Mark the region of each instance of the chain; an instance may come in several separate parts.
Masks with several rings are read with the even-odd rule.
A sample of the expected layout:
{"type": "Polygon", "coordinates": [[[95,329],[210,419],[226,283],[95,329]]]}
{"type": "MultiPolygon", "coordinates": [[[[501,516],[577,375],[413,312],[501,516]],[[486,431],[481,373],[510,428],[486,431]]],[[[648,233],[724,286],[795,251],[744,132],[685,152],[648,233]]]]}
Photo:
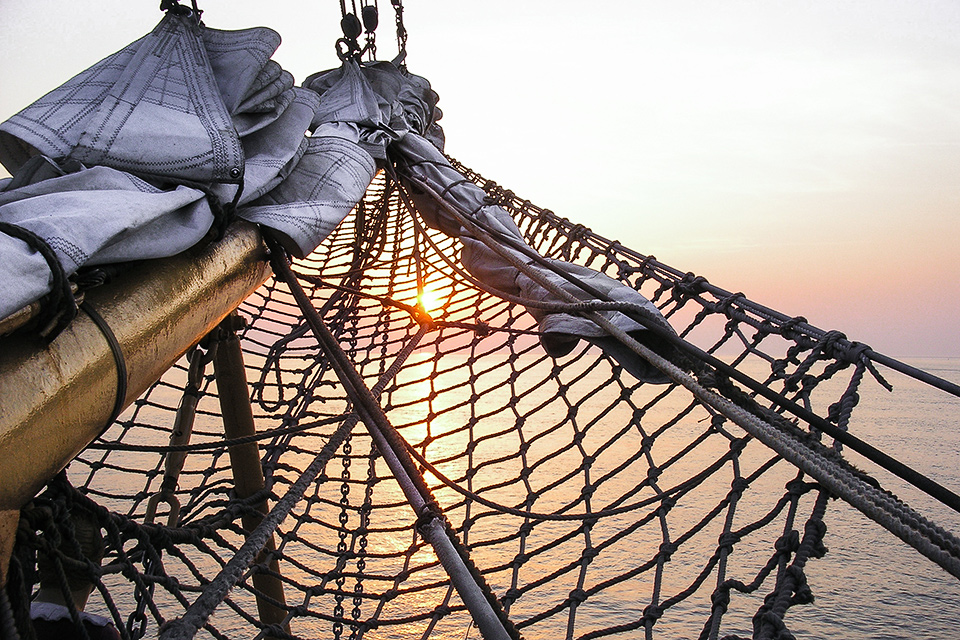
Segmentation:
{"type": "Polygon", "coordinates": [[[394,9],[396,18],[396,28],[398,47],[398,55],[396,59],[397,66],[406,69],[405,60],[407,52],[406,49],[407,38],[408,34],[403,22],[403,9],[402,0],[390,0],[394,9]]]}
{"type": "MultiPolygon", "coordinates": [[[[368,533],[373,505],[373,488],[377,480],[376,469],[377,450],[372,446],[369,458],[368,476],[365,489],[364,500],[360,509],[360,522],[358,530],[359,535],[357,557],[357,580],[354,587],[353,608],[350,616],[358,623],[361,616],[362,594],[364,593],[363,576],[366,564],[365,558],[368,541],[368,533]]],[[[358,626],[351,635],[351,640],[355,639],[358,626]]]]}
{"type": "MultiPolygon", "coordinates": [[[[171,447],[181,446],[189,443],[192,433],[201,388],[205,375],[205,368],[216,356],[218,342],[212,341],[205,353],[200,343],[186,356],[189,362],[188,377],[176,415],[169,442],[171,447]]],[[[160,503],[167,503],[170,509],[166,526],[173,527],[177,525],[181,505],[175,493],[177,488],[178,480],[186,459],[187,451],[169,451],[165,461],[165,472],[162,481],[160,491],[151,497],[147,504],[144,523],[154,523],[157,508],[160,503]]]]}
{"type": "MultiPolygon", "coordinates": [[[[188,353],[188,377],[170,436],[170,446],[177,446],[189,443],[191,437],[206,366],[215,358],[218,343],[212,340],[206,351],[200,344],[188,353]]],[[[165,471],[159,492],[152,496],[148,502],[144,519],[145,524],[154,523],[158,504],[167,503],[170,508],[166,526],[173,527],[177,526],[181,506],[176,494],[178,480],[186,459],[187,451],[171,451],[165,461],[165,471]]],[[[149,601],[153,601],[155,582],[150,580],[148,586],[136,590],[136,608],[128,618],[127,629],[130,636],[136,640],[145,636],[147,624],[146,608],[149,601]]],[[[160,574],[160,555],[145,554],[144,563],[144,576],[155,576],[160,574]]]]}
{"type": "Polygon", "coordinates": [[[335,599],[334,616],[336,620],[333,624],[333,634],[335,640],[339,640],[343,632],[343,626],[342,619],[344,615],[344,587],[346,580],[344,572],[347,560],[347,544],[346,540],[348,533],[347,526],[349,519],[348,511],[350,486],[349,487],[351,461],[350,456],[352,450],[351,441],[352,437],[348,436],[343,445],[343,469],[341,473],[342,483],[340,489],[341,496],[340,503],[341,508],[339,516],[340,528],[338,532],[339,540],[337,547],[338,558],[338,574],[335,581],[337,588],[335,599]]]}

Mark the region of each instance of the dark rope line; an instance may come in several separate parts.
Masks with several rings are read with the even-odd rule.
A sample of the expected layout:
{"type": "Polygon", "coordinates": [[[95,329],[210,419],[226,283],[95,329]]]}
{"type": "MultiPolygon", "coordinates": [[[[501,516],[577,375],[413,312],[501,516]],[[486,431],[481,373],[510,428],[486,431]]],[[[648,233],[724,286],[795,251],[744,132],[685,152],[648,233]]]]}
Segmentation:
{"type": "MultiPolygon", "coordinates": [[[[811,338],[815,341],[821,340],[828,332],[812,325],[804,318],[793,318],[773,309],[741,296],[736,304],[762,318],[779,324],[783,330],[791,329],[811,338]]],[[[960,385],[944,379],[875,351],[868,347],[863,353],[870,359],[896,371],[956,396],[960,398],[960,385]]],[[[642,254],[615,241],[610,240],[588,229],[584,233],[595,242],[606,247],[616,246],[618,252],[640,262],[642,271],[652,273],[653,268],[669,275],[671,281],[685,280],[694,274],[685,273],[659,261],[655,257],[642,254]]],[[[511,192],[506,192],[494,182],[487,180],[455,159],[449,158],[451,165],[461,173],[472,177],[473,183],[488,193],[492,191],[501,194],[500,200],[517,200],[511,192]]],[[[529,205],[520,212],[541,220],[547,219],[557,227],[574,227],[573,223],[549,210],[529,205]]],[[[709,282],[701,277],[696,277],[701,289],[720,299],[726,299],[736,295],[709,282]]],[[[844,339],[847,347],[853,345],[844,339]]]]}
{"type": "Polygon", "coordinates": [[[525,518],[547,521],[588,521],[627,513],[684,493],[704,480],[738,454],[737,452],[730,450],[702,471],[683,482],[669,489],[664,490],[649,498],[624,506],[581,514],[541,513],[514,508],[487,499],[474,492],[464,488],[444,474],[407,443],[406,448],[419,464],[426,468],[444,484],[466,498],[476,501],[496,511],[525,518]]]}
{"type": "MultiPolygon", "coordinates": [[[[495,338],[484,343],[481,322],[440,333],[421,323],[418,335],[427,337],[412,360],[377,399],[404,436],[438,448],[435,465],[456,470],[453,482],[481,496],[520,495],[518,507],[562,504],[556,514],[588,516],[562,523],[542,524],[525,511],[505,513],[459,493],[444,502],[444,513],[463,519],[455,530],[482,566],[481,575],[506,590],[501,600],[527,634],[575,637],[585,633],[633,635],[616,624],[642,617],[620,607],[619,595],[638,579],[653,583],[653,601],[639,623],[650,633],[675,622],[693,630],[681,636],[698,637],[687,604],[710,594],[713,575],[719,588],[695,614],[708,622],[702,637],[713,637],[724,623],[749,627],[758,596],[739,598],[726,619],[729,595],[742,585],[721,572],[727,557],[740,559],[751,589],[777,593],[786,607],[796,605],[787,571],[798,543],[791,514],[774,542],[785,504],[799,513],[809,506],[789,482],[785,494],[773,486],[790,468],[775,454],[762,465],[725,429],[712,409],[695,399],[678,412],[672,404],[684,390],[674,384],[660,391],[592,377],[600,368],[618,376],[617,364],[583,345],[569,359],[554,363],[534,344],[496,326],[528,321],[520,308],[463,284],[433,250],[456,256],[456,246],[430,229],[419,235],[427,280],[435,276],[453,279],[445,317],[490,321],[495,338]],[[583,512],[601,495],[608,511],[660,489],[657,476],[681,483],[714,461],[725,447],[696,446],[710,432],[685,430],[710,418],[737,452],[702,481],[643,509],[598,523],[583,512]],[[748,525],[710,540],[722,514],[741,494],[748,525]],[[738,470],[742,465],[770,491],[746,486],[738,470]],[[580,448],[570,443],[560,425],[572,423],[580,448]],[[589,607],[607,607],[603,619],[589,618],[589,607]],[[663,528],[661,549],[644,546],[663,528]],[[684,536],[694,509],[702,522],[684,536]],[[721,488],[734,480],[726,499],[707,487],[721,488]],[[757,532],[730,553],[739,536],[757,532]],[[712,550],[719,559],[703,574],[712,550]],[[768,497],[779,505],[768,513],[768,497]]],[[[451,605],[454,590],[417,529],[431,514],[413,524],[389,474],[337,479],[339,470],[321,470],[295,498],[289,489],[321,444],[330,455],[380,467],[385,461],[367,436],[370,451],[349,453],[310,428],[330,420],[358,421],[327,359],[311,339],[303,314],[277,278],[240,307],[252,319],[243,349],[258,362],[282,362],[284,371],[254,387],[272,404],[256,417],[294,432],[266,450],[262,466],[272,489],[255,498],[275,500],[285,486],[292,509],[281,520],[276,552],[286,590],[297,593],[285,613],[290,624],[340,625],[340,635],[365,636],[379,628],[417,637],[467,621],[463,605],[451,605]],[[335,548],[340,484],[348,484],[349,543],[342,553],[335,548]],[[398,544],[369,553],[362,545],[366,537],[389,536],[398,544]],[[328,615],[336,595],[365,609],[328,615]],[[354,491],[365,488],[376,497],[369,503],[354,491]],[[321,411],[328,402],[343,414],[321,411]]],[[[160,585],[155,602],[145,602],[144,620],[155,628],[185,611],[229,561],[233,592],[214,606],[219,613],[200,625],[211,637],[226,640],[235,621],[262,637],[289,637],[279,626],[257,623],[250,573],[265,570],[252,556],[234,558],[244,535],[239,520],[253,505],[231,495],[227,457],[218,453],[192,467],[182,528],[135,525],[154,471],[125,454],[80,456],[70,468],[72,477],[87,476],[82,493],[127,514],[106,513],[111,558],[94,586],[115,613],[111,592],[123,603],[160,585]],[[145,471],[147,487],[123,482],[145,471]],[[152,574],[145,561],[163,556],[165,562],[152,574]]],[[[381,174],[352,221],[333,232],[315,256],[298,262],[300,283],[307,286],[309,273],[343,273],[347,292],[312,278],[306,292],[332,334],[363,381],[383,374],[398,349],[412,347],[411,323],[384,300],[411,292],[413,264],[409,247],[418,218],[404,215],[402,197],[394,194],[386,208],[393,219],[364,220],[386,177],[381,174]],[[379,303],[366,303],[359,289],[385,294],[379,303]]],[[[767,333],[790,343],[786,359],[765,354],[770,344],[743,334],[756,319],[744,317],[739,299],[712,301],[693,275],[679,287],[662,287],[666,307],[703,306],[692,324],[740,337],[738,364],[753,353],[773,371],[764,384],[779,384],[794,365],[813,366],[796,386],[796,402],[813,404],[838,399],[831,383],[847,375],[842,339],[816,344],[801,332],[764,325],[767,333]]],[[[131,408],[118,441],[151,442],[174,407],[169,394],[180,387],[183,369],[178,366],[131,408]]],[[[64,520],[58,516],[19,536],[14,557],[50,547],[64,520]]],[[[830,408],[830,420],[848,415],[868,362],[859,356],[847,390],[830,408]]],[[[602,270],[624,265],[582,231],[580,260],[608,259],[602,270]]],[[[534,218],[522,231],[537,223],[542,247],[563,245],[563,226],[534,218]]],[[[798,437],[820,438],[769,409],[762,399],[765,420],[798,437]]],[[[10,598],[36,581],[26,569],[22,578],[11,565],[10,598]]],[[[750,405],[749,393],[722,379],[723,394],[750,405]]],[[[575,312],[618,310],[607,303],[578,303],[575,312]]],[[[429,468],[411,457],[418,472],[428,478],[429,468]]],[[[431,478],[431,491],[454,491],[431,478]]],[[[113,615],[126,639],[126,628],[118,612],[113,615]]]]}
{"type": "MultiPolygon", "coordinates": [[[[422,318],[422,313],[418,308],[386,296],[380,296],[344,286],[331,283],[318,276],[300,273],[297,277],[314,284],[379,302],[385,306],[395,307],[408,313],[415,322],[429,324],[436,328],[446,327],[467,329],[481,334],[497,332],[502,333],[509,333],[517,335],[528,335],[539,336],[541,332],[534,330],[527,330],[493,326],[485,323],[472,323],[431,319],[422,318]]],[[[304,332],[300,332],[301,337],[304,332]]]]}
{"type": "Polygon", "coordinates": [[[101,435],[114,423],[123,410],[128,386],[128,374],[125,360],[122,349],[112,329],[95,308],[89,302],[85,301],[78,306],[91,318],[106,339],[115,363],[117,376],[117,385],[114,405],[109,418],[101,431],[101,435]]]}
{"type": "Polygon", "coordinates": [[[29,247],[41,255],[50,269],[52,282],[50,291],[41,301],[41,315],[38,324],[41,332],[49,330],[44,339],[46,343],[52,342],[77,315],[77,305],[66,273],[55,251],[45,239],[28,229],[11,223],[0,221],[0,232],[25,242],[29,247]]]}
{"type": "Polygon", "coordinates": [[[368,427],[378,430],[387,442],[427,507],[418,517],[418,528],[430,520],[436,520],[469,570],[473,580],[488,602],[505,632],[516,640],[519,640],[519,634],[503,610],[489,585],[473,564],[468,554],[451,530],[450,524],[442,514],[422,476],[406,453],[405,442],[392,427],[373,396],[325,326],[322,319],[309,301],[289,267],[281,244],[269,235],[267,239],[271,250],[271,262],[277,275],[286,282],[317,338],[326,351],[350,398],[368,427]]]}

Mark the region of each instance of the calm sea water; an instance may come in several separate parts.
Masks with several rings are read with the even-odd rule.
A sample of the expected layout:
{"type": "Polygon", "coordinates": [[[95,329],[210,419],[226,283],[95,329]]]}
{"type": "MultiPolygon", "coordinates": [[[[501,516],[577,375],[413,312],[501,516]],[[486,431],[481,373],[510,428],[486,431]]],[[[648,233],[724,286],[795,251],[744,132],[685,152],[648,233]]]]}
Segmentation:
{"type": "MultiPolygon", "coordinates": [[[[792,607],[786,616],[787,627],[799,639],[891,640],[896,639],[937,640],[960,638],[960,582],[844,502],[834,499],[827,510],[826,557],[810,561],[805,569],[816,600],[813,605],[792,607]]],[[[895,387],[895,394],[889,394],[876,384],[865,384],[850,428],[859,436],[958,493],[960,483],[960,400],[890,370],[881,371],[895,387]]],[[[960,516],[852,454],[850,460],[872,474],[919,512],[954,533],[960,533],[960,516]]],[[[680,640],[697,637],[706,615],[704,607],[683,604],[670,611],[670,620],[656,624],[654,637],[680,640]]],[[[583,617],[589,628],[603,627],[604,606],[609,608],[609,617],[628,605],[642,610],[641,597],[624,586],[594,600],[600,608],[593,614],[584,606],[583,617]],[[600,623],[594,624],[589,615],[599,616],[600,623]]],[[[915,366],[960,384],[960,359],[909,360],[915,366]]],[[[439,629],[432,637],[458,639],[480,637],[475,629],[468,630],[458,616],[447,619],[450,628],[439,629]]],[[[657,530],[652,532],[651,550],[635,546],[622,549],[622,566],[635,566],[637,557],[649,557],[659,543],[657,530]]],[[[303,620],[294,631],[303,638],[332,638],[328,624],[303,620]]],[[[687,505],[692,510],[713,508],[726,489],[719,493],[704,492],[693,497],[703,505],[687,505]]],[[[533,626],[523,633],[527,638],[548,640],[556,636],[553,631],[533,626]]],[[[219,627],[231,637],[250,637],[249,628],[227,626],[219,627]]],[[[474,556],[481,567],[499,563],[501,558],[484,558],[484,549],[477,549],[474,556]]],[[[495,431],[511,428],[506,419],[500,425],[495,417],[485,428],[495,431]]],[[[749,617],[734,626],[741,635],[749,634],[749,617]]],[[[372,638],[401,637],[382,629],[367,636],[372,638]]],[[[642,630],[626,637],[644,637],[642,630]]],[[[440,441],[437,446],[458,446],[440,441]]]]}
{"type": "MultiPolygon", "coordinates": [[[[930,640],[960,639],[960,581],[841,500],[832,500],[827,512],[826,557],[810,561],[805,569],[816,601],[811,605],[791,607],[786,618],[787,627],[799,639],[893,640],[897,639],[930,640]]],[[[880,368],[882,375],[896,388],[892,395],[873,382],[862,384],[861,398],[850,427],[858,436],[960,494],[960,399],[890,370],[880,368]]],[[[960,515],[858,456],[848,452],[847,457],[924,516],[960,536],[960,515]]],[[[675,621],[658,623],[653,637],[675,639],[696,638],[706,617],[704,607],[680,606],[670,612],[675,621]]],[[[960,359],[909,359],[910,364],[960,385],[960,359]]],[[[737,634],[749,635],[750,623],[746,620],[737,626],[737,634]]],[[[704,509],[716,503],[716,496],[703,496],[704,509]]],[[[624,559],[624,566],[633,566],[639,551],[624,559]]],[[[629,637],[644,637],[641,629],[629,637]]],[[[620,594],[636,600],[638,594],[620,594]]]]}
{"type": "MultiPolygon", "coordinates": [[[[816,600],[812,605],[792,607],[786,617],[787,628],[797,637],[810,640],[827,639],[874,640],[910,639],[925,640],[960,639],[960,582],[867,517],[840,500],[832,500],[827,512],[826,557],[810,561],[805,569],[816,600]]],[[[960,399],[883,367],[880,372],[896,388],[892,395],[872,380],[865,380],[850,428],[863,439],[955,491],[960,493],[960,399]]],[[[848,453],[848,460],[869,473],[924,516],[955,534],[960,534],[960,516],[855,454],[848,453]]],[[[596,599],[593,613],[586,606],[577,616],[584,624],[579,633],[617,623],[624,609],[642,611],[646,597],[642,586],[631,593],[632,584],[626,583],[596,599]]],[[[708,612],[703,599],[709,597],[709,587],[703,597],[675,607],[654,628],[654,637],[673,640],[697,637],[708,612]]],[[[908,363],[960,385],[960,359],[912,360],[908,363]]],[[[648,548],[623,547],[620,568],[637,566],[638,558],[648,558],[660,543],[659,531],[653,531],[648,548]]],[[[722,494],[705,487],[693,499],[702,503],[686,505],[693,513],[713,508],[722,494]]],[[[750,621],[731,612],[732,625],[725,625],[720,632],[750,635],[750,621]]],[[[560,628],[548,630],[534,626],[523,631],[526,638],[547,640],[564,636],[560,628]]],[[[480,566],[498,565],[502,558],[485,557],[482,547],[473,553],[480,566]]],[[[511,428],[509,416],[501,423],[484,427],[493,431],[511,428]]],[[[695,549],[701,554],[713,552],[709,546],[695,549]]],[[[769,589],[766,585],[757,596],[759,603],[769,589]]],[[[437,458],[443,458],[442,443],[437,443],[437,458]]],[[[556,567],[570,560],[556,557],[556,567]]],[[[642,629],[626,637],[643,637],[642,629]]],[[[456,632],[442,637],[461,638],[456,632]]],[[[599,380],[585,380],[589,387],[599,380]]],[[[469,637],[479,637],[475,629],[469,637]]],[[[776,493],[780,485],[769,488],[776,493]]],[[[795,526],[802,531],[802,521],[795,526]]]]}
{"type": "MultiPolygon", "coordinates": [[[[960,582],[851,507],[835,500],[827,514],[827,556],[808,565],[807,571],[817,601],[812,607],[794,607],[788,616],[788,624],[798,638],[840,638],[880,640],[908,639],[937,640],[960,638],[960,582]]],[[[960,494],[960,399],[938,391],[932,393],[926,386],[902,375],[880,368],[895,388],[893,396],[871,386],[856,412],[855,430],[861,437],[952,490],[960,494]]],[[[851,456],[858,466],[870,472],[908,504],[956,535],[960,534],[960,515],[942,506],[869,463],[851,456]]],[[[955,383],[960,383],[960,358],[911,359],[906,362],[955,383]]]]}

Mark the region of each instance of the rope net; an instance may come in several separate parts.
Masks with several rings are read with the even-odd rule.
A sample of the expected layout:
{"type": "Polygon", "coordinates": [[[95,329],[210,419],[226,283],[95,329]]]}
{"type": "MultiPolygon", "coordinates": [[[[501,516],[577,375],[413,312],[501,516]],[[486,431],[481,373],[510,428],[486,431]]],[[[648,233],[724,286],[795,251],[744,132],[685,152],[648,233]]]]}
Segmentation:
{"type": "MultiPolygon", "coordinates": [[[[225,346],[212,338],[171,369],[23,511],[8,591],[19,636],[34,637],[23,612],[44,573],[35,571],[36,558],[53,557],[64,575],[83,574],[94,586],[90,608],[113,620],[123,638],[156,637],[265,638],[450,638],[481,637],[444,564],[424,537],[426,512],[439,516],[471,577],[502,611],[506,636],[536,638],[663,637],[789,637],[790,608],[813,601],[803,568],[823,554],[829,490],[683,386],[640,384],[602,351],[584,342],[568,355],[554,360],[539,347],[534,320],[520,307],[483,291],[457,267],[459,242],[427,229],[403,205],[396,186],[380,174],[359,206],[316,252],[292,265],[298,282],[407,447],[385,455],[370,433],[285,283],[272,279],[238,308],[243,355],[258,435],[226,442],[211,354],[225,346]],[[235,482],[230,457],[253,442],[261,458],[265,489],[242,492],[235,482]],[[429,490],[426,509],[414,510],[387,457],[409,456],[429,490]],[[101,563],[78,559],[78,520],[87,517],[102,529],[106,554],[101,563]],[[196,400],[192,434],[169,446],[179,404],[196,400]],[[165,463],[183,454],[182,470],[164,490],[165,463]],[[243,545],[251,528],[264,534],[260,544],[243,545]]],[[[460,165],[456,166],[514,216],[527,239],[542,255],[583,264],[632,285],[657,304],[682,337],[762,381],[765,386],[847,429],[862,385],[883,383],[866,354],[837,333],[825,333],[621,246],[532,205],[460,165]]],[[[755,402],[771,421],[779,416],[755,402]]]]}

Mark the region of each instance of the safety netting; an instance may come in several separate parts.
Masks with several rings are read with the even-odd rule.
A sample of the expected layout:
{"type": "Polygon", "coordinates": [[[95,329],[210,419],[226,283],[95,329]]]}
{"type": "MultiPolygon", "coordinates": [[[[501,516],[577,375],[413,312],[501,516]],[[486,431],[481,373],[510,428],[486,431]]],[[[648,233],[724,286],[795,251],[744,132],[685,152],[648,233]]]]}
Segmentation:
{"type": "MultiPolygon", "coordinates": [[[[955,537],[915,514],[889,516],[902,505],[844,459],[845,447],[767,397],[688,354],[661,354],[679,372],[669,384],[640,383],[610,354],[584,340],[568,355],[552,358],[540,347],[536,322],[517,302],[494,295],[459,266],[460,241],[429,229],[409,208],[399,185],[381,172],[360,204],[313,254],[290,265],[301,303],[285,279],[276,275],[151,388],[23,510],[8,590],[19,637],[34,637],[25,610],[45,571],[35,565],[43,557],[57,586],[81,574],[95,586],[88,607],[111,619],[123,638],[455,638],[476,637],[579,638],[621,637],[676,638],[790,637],[791,612],[815,605],[805,569],[824,555],[831,500],[848,492],[889,529],[956,576],[960,550],[955,537]],[[236,336],[240,339],[256,435],[225,435],[222,414],[245,403],[225,397],[219,359],[236,336]],[[102,562],[83,549],[91,521],[104,540],[102,562]]],[[[592,233],[454,164],[513,217],[529,244],[542,255],[589,266],[638,290],[657,305],[684,341],[754,379],[765,389],[847,432],[863,386],[883,387],[873,350],[769,309],[592,233]]]]}

